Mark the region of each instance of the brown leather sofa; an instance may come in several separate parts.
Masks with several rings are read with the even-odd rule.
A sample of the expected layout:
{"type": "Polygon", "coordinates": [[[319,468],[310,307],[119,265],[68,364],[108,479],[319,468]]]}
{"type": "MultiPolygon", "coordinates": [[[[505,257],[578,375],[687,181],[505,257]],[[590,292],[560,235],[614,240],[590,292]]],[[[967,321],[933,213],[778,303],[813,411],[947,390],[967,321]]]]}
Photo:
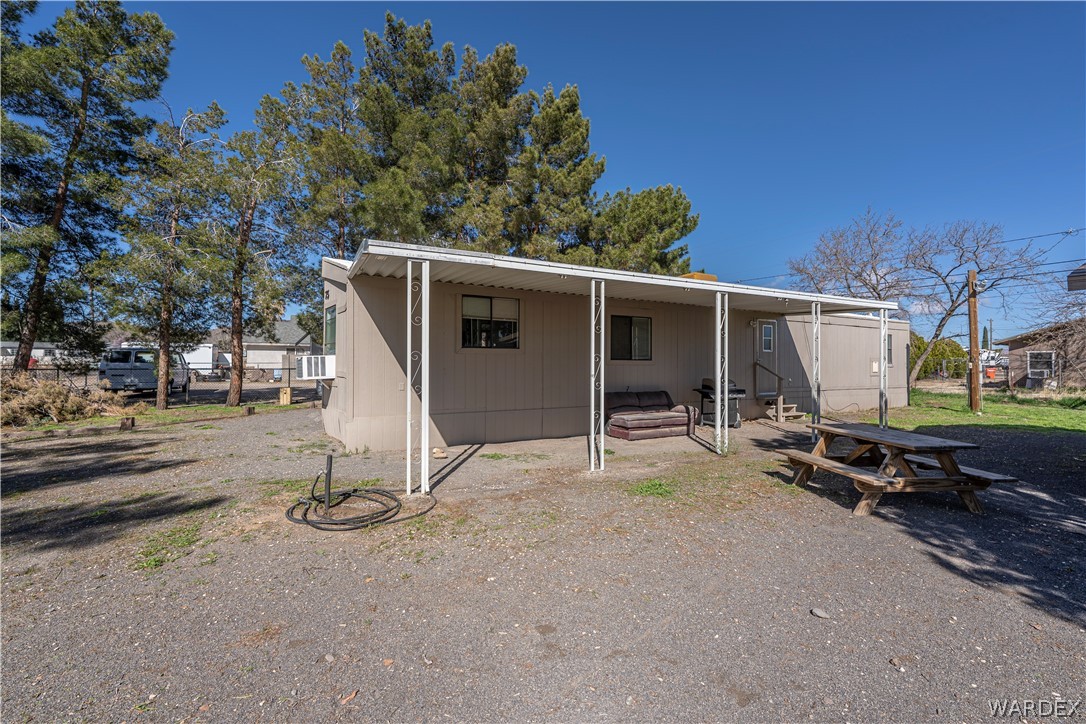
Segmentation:
{"type": "Polygon", "coordinates": [[[667,391],[651,391],[647,392],[613,392],[605,394],[606,435],[623,439],[634,440],[674,436],[692,435],[697,421],[697,408],[687,405],[676,405],[667,391]]]}

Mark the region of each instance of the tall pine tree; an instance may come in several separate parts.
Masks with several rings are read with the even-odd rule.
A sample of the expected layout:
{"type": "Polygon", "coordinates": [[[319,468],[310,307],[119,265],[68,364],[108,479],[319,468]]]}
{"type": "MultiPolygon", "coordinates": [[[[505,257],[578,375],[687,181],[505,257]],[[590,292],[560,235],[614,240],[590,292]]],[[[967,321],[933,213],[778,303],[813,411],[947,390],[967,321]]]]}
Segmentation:
{"type": "Polygon", "coordinates": [[[155,126],[153,137],[135,144],[140,163],[126,187],[131,211],[124,224],[129,251],[108,261],[112,307],[117,319],[144,340],[156,340],[158,347],[156,408],[167,409],[171,378],[172,352],[197,343],[208,333],[213,317],[208,301],[212,293],[212,253],[206,221],[213,212],[211,183],[222,152],[216,132],[226,123],[223,111],[214,103],[203,112],[188,111],[179,121],[171,117],[155,126]]]}
{"type": "Polygon", "coordinates": [[[71,280],[79,277],[85,266],[111,244],[111,234],[117,229],[119,185],[127,173],[133,142],[148,130],[149,121],[132,110],[132,102],[155,98],[166,75],[173,36],[154,13],[128,13],[117,3],[80,1],[60,15],[53,28],[37,35],[17,52],[17,68],[33,67],[33,73],[24,75],[25,84],[5,89],[5,115],[27,119],[47,145],[36,147],[38,168],[3,195],[3,215],[18,230],[5,241],[5,257],[18,261],[15,275],[4,275],[4,296],[18,316],[19,342],[14,368],[26,370],[39,330],[51,321],[57,328],[70,324],[84,298],[72,291],[71,280]]]}

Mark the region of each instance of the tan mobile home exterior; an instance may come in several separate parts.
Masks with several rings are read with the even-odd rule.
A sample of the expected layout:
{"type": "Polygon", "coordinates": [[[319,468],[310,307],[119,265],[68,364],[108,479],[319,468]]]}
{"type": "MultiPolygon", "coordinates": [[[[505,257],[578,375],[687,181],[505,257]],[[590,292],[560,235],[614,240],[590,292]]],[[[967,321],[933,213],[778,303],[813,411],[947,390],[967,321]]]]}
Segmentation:
{"type": "MultiPolygon", "coordinates": [[[[587,287],[581,294],[522,289],[493,272],[487,285],[433,281],[429,286],[429,381],[430,445],[441,446],[588,435],[590,430],[590,307],[587,287]],[[464,296],[515,299],[518,313],[515,348],[465,348],[462,337],[464,296]]],[[[351,450],[403,450],[407,442],[405,400],[407,381],[407,301],[404,276],[358,273],[359,264],[325,258],[322,269],[325,282],[325,307],[334,322],[335,378],[325,382],[323,417],[326,431],[351,450]]],[[[675,400],[698,405],[701,379],[713,376],[713,306],[616,297],[606,300],[605,390],[668,390],[675,400]],[[611,359],[611,326],[615,316],[651,319],[651,359],[619,360],[611,359]]],[[[773,350],[762,359],[782,376],[785,399],[808,411],[813,405],[811,391],[811,306],[798,299],[788,311],[789,300],[770,296],[765,304],[786,312],[750,311],[737,304],[728,313],[728,376],[748,392],[740,408],[744,419],[765,416],[765,400],[757,392],[775,392],[776,379],[755,369],[756,353],[764,344],[773,350]],[[764,343],[761,335],[766,324],[776,327],[771,343],[764,343]]],[[[822,411],[876,408],[879,402],[879,319],[872,316],[823,314],[821,326],[822,411]]],[[[888,366],[888,405],[906,404],[905,346],[909,324],[891,319],[887,329],[894,358],[888,366]]]]}

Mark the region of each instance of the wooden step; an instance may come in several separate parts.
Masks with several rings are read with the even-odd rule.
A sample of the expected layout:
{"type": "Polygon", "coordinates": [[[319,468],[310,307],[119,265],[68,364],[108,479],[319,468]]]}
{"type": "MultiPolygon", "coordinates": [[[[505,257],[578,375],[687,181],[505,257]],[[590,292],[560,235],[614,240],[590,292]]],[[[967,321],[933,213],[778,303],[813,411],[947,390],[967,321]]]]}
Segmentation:
{"type": "Polygon", "coordinates": [[[785,410],[782,415],[783,420],[777,420],[775,408],[766,409],[766,415],[768,418],[778,422],[783,421],[802,419],[806,416],[806,413],[794,410],[785,410]]]}

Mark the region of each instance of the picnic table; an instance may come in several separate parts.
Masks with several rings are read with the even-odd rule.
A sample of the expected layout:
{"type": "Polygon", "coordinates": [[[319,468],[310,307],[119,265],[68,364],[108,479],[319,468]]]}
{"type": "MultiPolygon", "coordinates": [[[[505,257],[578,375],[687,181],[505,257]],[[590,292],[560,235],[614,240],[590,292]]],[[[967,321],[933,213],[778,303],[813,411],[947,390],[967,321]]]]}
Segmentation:
{"type": "Polygon", "coordinates": [[[820,437],[811,453],[795,450],[780,451],[794,468],[793,484],[801,485],[807,482],[816,469],[824,469],[852,479],[855,487],[864,495],[852,513],[856,515],[869,515],[884,493],[950,491],[957,492],[966,507],[975,514],[984,514],[976,493],[996,482],[1015,482],[1015,478],[959,465],[955,458],[957,451],[978,448],[974,444],[863,424],[833,422],[808,424],[820,437]],[[829,454],[830,445],[839,438],[850,440],[854,445],[847,453],[833,455],[829,454]],[[917,470],[936,471],[934,475],[920,476],[917,470]],[[875,468],[873,472],[862,468],[875,468]]]}

